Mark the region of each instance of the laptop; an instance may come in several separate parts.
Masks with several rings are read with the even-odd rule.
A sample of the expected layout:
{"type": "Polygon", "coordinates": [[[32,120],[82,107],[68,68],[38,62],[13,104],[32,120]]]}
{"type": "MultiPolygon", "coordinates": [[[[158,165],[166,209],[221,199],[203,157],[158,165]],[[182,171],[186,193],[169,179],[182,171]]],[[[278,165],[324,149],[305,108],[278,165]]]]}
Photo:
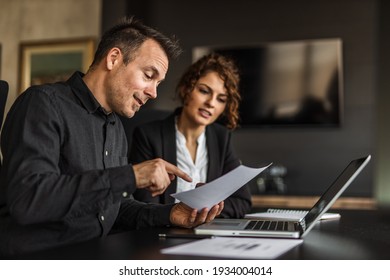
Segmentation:
{"type": "Polygon", "coordinates": [[[303,238],[313,228],[315,224],[320,218],[333,204],[369,162],[372,156],[368,156],[351,161],[349,164],[332,184],[319,199],[303,218],[298,221],[291,221],[259,219],[254,218],[250,219],[215,219],[211,222],[200,225],[194,229],[195,234],[204,235],[227,236],[259,237],[296,238],[303,238]]]}

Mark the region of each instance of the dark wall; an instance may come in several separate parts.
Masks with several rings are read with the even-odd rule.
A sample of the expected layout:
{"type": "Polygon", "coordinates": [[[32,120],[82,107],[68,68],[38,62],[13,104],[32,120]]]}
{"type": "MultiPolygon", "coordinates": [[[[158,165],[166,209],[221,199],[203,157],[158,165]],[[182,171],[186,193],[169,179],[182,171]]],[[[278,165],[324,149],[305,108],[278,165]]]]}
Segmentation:
{"type": "Polygon", "coordinates": [[[390,125],[389,127],[390,91],[390,55],[389,51],[390,47],[390,2],[385,0],[380,0],[378,9],[379,11],[378,42],[378,50],[376,60],[378,65],[377,70],[377,120],[377,137],[376,141],[377,159],[377,165],[374,175],[376,188],[375,191],[379,202],[386,206],[390,205],[390,144],[390,125]]]}
{"type": "Polygon", "coordinates": [[[284,165],[289,170],[285,179],[289,194],[298,195],[318,195],[331,183],[351,159],[369,154],[373,154],[373,160],[346,192],[347,195],[368,196],[373,195],[373,169],[375,165],[375,84],[374,86],[377,16],[377,1],[373,0],[251,0],[233,1],[227,0],[167,1],[149,0],[144,2],[127,0],[127,14],[134,14],[149,24],[168,34],[174,34],[178,36],[185,51],[179,60],[171,63],[166,81],[160,86],[158,99],[147,106],[162,109],[173,109],[177,104],[172,100],[174,87],[178,78],[191,61],[191,49],[198,45],[249,44],[270,41],[293,40],[323,38],[341,38],[343,42],[344,88],[344,123],[338,128],[272,129],[267,128],[237,129],[234,134],[234,142],[237,152],[245,165],[258,166],[271,162],[284,165]]]}
{"type": "Polygon", "coordinates": [[[118,20],[122,17],[127,15],[127,0],[114,0],[116,1],[108,0],[102,0],[102,14],[101,27],[102,33],[109,29],[112,25],[116,24],[118,20]]]}

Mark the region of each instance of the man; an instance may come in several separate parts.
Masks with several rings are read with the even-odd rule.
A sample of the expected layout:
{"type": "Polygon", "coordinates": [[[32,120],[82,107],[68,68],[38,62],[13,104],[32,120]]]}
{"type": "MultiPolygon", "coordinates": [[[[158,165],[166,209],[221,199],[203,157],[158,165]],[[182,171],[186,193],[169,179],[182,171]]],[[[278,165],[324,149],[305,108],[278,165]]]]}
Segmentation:
{"type": "Polygon", "coordinates": [[[3,156],[3,166],[0,177],[0,254],[6,255],[21,254],[86,240],[106,235],[112,231],[152,226],[175,225],[185,227],[192,227],[211,220],[222,211],[223,203],[199,212],[181,203],[173,205],[157,205],[140,203],[128,197],[138,188],[145,188],[155,195],[162,194],[176,175],[190,182],[190,177],[178,168],[160,159],[151,160],[132,166],[127,163],[127,144],[124,131],[116,113],[130,118],[150,99],[157,98],[157,87],[164,79],[168,69],[168,59],[177,56],[180,50],[176,42],[135,20],[130,18],[113,27],[103,35],[90,68],[86,74],[76,72],[67,82],[30,87],[16,100],[7,117],[1,137],[1,145],[3,156]]]}

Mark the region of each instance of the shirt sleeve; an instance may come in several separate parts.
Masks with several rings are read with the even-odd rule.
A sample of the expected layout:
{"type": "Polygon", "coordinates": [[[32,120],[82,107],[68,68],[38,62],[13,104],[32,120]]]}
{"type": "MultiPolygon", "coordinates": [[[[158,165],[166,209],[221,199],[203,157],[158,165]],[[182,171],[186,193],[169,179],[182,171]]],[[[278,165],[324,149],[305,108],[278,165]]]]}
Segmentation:
{"type": "MultiPolygon", "coordinates": [[[[134,130],[132,143],[131,150],[129,156],[129,161],[134,164],[138,163],[158,157],[151,152],[157,148],[152,146],[151,140],[147,134],[142,128],[142,125],[134,130]]],[[[145,189],[138,189],[133,194],[134,198],[140,201],[146,202],[159,203],[159,196],[153,197],[150,192],[145,189]]],[[[154,139],[154,141],[159,141],[159,139],[154,139]]]]}
{"type": "Polygon", "coordinates": [[[120,209],[119,214],[114,225],[113,230],[120,231],[126,230],[137,229],[146,227],[150,227],[163,226],[171,225],[170,218],[170,213],[174,205],[175,204],[170,204],[162,205],[160,204],[146,203],[131,199],[128,199],[122,203],[120,209]]]}
{"type": "Polygon", "coordinates": [[[101,170],[90,170],[77,173],[67,173],[61,171],[61,162],[62,128],[64,124],[54,96],[55,92],[50,93],[33,87],[17,99],[8,116],[2,137],[2,149],[5,161],[2,172],[7,186],[6,201],[12,217],[20,224],[34,224],[71,219],[87,213],[95,213],[111,204],[118,203],[122,200],[124,195],[132,193],[135,189],[135,176],[131,165],[101,170]]]}

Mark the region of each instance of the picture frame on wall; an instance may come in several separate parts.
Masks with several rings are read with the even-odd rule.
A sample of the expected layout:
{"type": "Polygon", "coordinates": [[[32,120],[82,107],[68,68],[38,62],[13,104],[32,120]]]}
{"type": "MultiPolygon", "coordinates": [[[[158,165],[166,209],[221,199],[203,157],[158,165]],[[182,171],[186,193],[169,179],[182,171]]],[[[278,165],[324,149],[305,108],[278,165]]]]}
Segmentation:
{"type": "Polygon", "coordinates": [[[88,69],[93,60],[95,48],[95,38],[83,38],[81,39],[62,40],[52,41],[30,42],[22,42],[20,45],[20,67],[19,92],[21,93],[30,86],[67,80],[75,71],[80,71],[85,73],[88,69]]]}
{"type": "Polygon", "coordinates": [[[1,69],[2,67],[2,46],[0,43],[0,80],[2,77],[1,69]]]}

